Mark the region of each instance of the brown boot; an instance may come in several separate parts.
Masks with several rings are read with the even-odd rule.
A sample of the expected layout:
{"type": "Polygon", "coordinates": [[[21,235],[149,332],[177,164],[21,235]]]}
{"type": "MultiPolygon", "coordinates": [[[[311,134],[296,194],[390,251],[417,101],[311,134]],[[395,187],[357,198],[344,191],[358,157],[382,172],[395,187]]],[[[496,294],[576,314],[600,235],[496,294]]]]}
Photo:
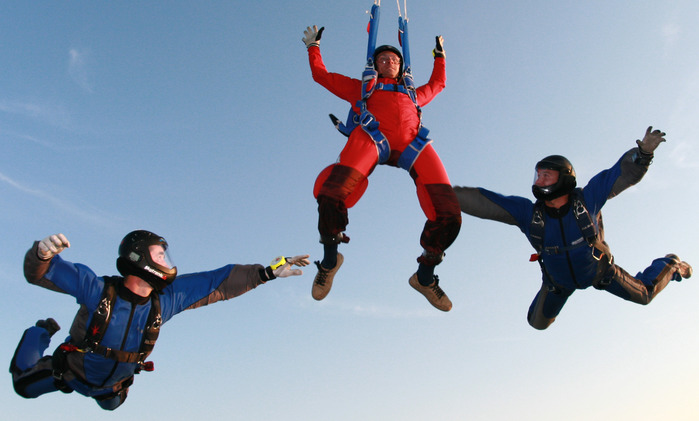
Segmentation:
{"type": "Polygon", "coordinates": [[[672,259],[674,263],[678,266],[677,271],[681,278],[686,279],[690,278],[692,276],[693,270],[691,265],[684,261],[681,261],[679,257],[675,254],[669,254],[664,257],[672,259]]]}
{"type": "Polygon", "coordinates": [[[439,278],[434,274],[434,280],[429,286],[424,286],[419,283],[417,273],[414,273],[409,280],[409,285],[422,294],[434,307],[442,311],[449,312],[452,307],[452,303],[448,297],[439,285],[439,278]]]}
{"type": "Polygon", "coordinates": [[[343,255],[341,253],[337,253],[337,262],[334,268],[328,269],[322,267],[319,261],[315,262],[318,268],[318,272],[315,277],[312,289],[312,297],[316,300],[320,301],[326,297],[330,291],[333,281],[335,275],[344,261],[343,255]]]}

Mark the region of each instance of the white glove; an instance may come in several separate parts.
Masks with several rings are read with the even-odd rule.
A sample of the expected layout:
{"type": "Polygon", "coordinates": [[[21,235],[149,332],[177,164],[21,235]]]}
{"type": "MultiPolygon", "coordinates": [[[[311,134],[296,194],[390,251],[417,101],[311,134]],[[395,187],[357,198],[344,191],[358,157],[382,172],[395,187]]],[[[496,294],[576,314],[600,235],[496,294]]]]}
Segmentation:
{"type": "Polygon", "coordinates": [[[646,131],[645,137],[641,140],[635,140],[642,153],[652,155],[661,142],[665,142],[664,136],[667,134],[657,129],[653,131],[651,126],[649,126],[646,131]]]}
{"type": "Polygon", "coordinates": [[[312,46],[318,46],[321,38],[324,27],[321,27],[319,31],[315,24],[313,27],[308,27],[304,32],[304,36],[302,40],[308,49],[312,46]]]}
{"type": "Polygon", "coordinates": [[[54,255],[58,254],[66,248],[70,247],[70,244],[66,237],[61,233],[49,236],[40,241],[38,246],[37,253],[38,257],[42,260],[47,260],[51,259],[54,255]]]}
{"type": "Polygon", "coordinates": [[[302,275],[302,270],[298,269],[291,269],[292,264],[293,265],[302,267],[310,264],[309,255],[301,255],[290,258],[278,257],[272,262],[270,266],[274,275],[281,278],[285,277],[302,275]]]}

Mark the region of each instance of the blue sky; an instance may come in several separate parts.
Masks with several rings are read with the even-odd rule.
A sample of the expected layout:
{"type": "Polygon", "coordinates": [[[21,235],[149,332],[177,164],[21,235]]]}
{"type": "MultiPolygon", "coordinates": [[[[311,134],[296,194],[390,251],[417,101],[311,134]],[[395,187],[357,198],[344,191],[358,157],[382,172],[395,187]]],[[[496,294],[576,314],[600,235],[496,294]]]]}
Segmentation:
{"type": "MultiPolygon", "coordinates": [[[[306,25],[326,26],[320,46],[328,69],[358,78],[364,63],[368,1],[338,2],[310,0],[263,2],[3,2],[0,8],[0,139],[4,151],[0,156],[0,280],[2,284],[0,353],[8,363],[25,327],[52,315],[63,327],[53,345],[66,334],[77,308],[74,299],[26,284],[22,274],[22,257],[33,241],[63,231],[73,245],[62,256],[106,275],[114,274],[118,242],[129,230],[145,228],[167,237],[180,273],[213,269],[228,263],[267,263],[278,254],[310,253],[313,260],[321,257],[312,187],[317,173],[336,159],[345,139],[332,128],[327,113],[345,116],[347,105],[312,81],[302,38],[306,25]]],[[[461,233],[437,272],[455,307],[447,314],[435,310],[407,284],[420,251],[418,240],[424,221],[409,177],[401,170],[381,166],[374,172],[363,200],[350,210],[349,244],[341,247],[346,259],[329,297],[318,303],[309,296],[315,269],[309,266],[302,277],[275,280],[237,299],[176,316],[165,328],[152,355],[157,371],[139,375],[124,406],[109,414],[79,395],[52,394],[30,402],[14,395],[9,377],[0,384],[0,405],[8,419],[74,419],[75,414],[111,419],[144,416],[157,421],[202,418],[253,420],[513,420],[696,420],[699,367],[697,285],[694,279],[671,285],[649,306],[638,306],[592,289],[575,293],[554,325],[542,333],[527,326],[525,313],[541,282],[537,266],[527,261],[532,248],[516,228],[465,216],[461,233]]],[[[651,124],[668,133],[645,180],[605,205],[606,236],[618,263],[633,274],[670,251],[699,265],[697,245],[699,102],[699,3],[687,0],[670,1],[511,2],[409,1],[408,8],[414,75],[418,85],[428,81],[435,34],[446,38],[448,87],[424,109],[424,119],[453,184],[486,187],[503,193],[529,196],[535,161],[551,153],[564,154],[575,164],[580,185],[615,162],[651,124]]],[[[397,7],[384,1],[378,43],[397,44],[397,7]]]]}

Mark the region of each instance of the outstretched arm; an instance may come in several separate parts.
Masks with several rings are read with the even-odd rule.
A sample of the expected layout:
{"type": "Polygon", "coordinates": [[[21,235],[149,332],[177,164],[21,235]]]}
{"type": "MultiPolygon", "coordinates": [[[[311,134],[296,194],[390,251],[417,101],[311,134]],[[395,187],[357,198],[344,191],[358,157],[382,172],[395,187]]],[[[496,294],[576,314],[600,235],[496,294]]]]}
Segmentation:
{"type": "Polygon", "coordinates": [[[612,198],[631,186],[639,182],[645,175],[653,159],[655,150],[661,143],[667,141],[663,138],[666,134],[659,130],[653,130],[652,126],[649,126],[642,140],[635,140],[638,146],[626,152],[620,160],[621,173],[613,185],[608,198],[612,198]]]}
{"type": "Polygon", "coordinates": [[[298,276],[304,273],[299,269],[292,269],[293,266],[303,267],[309,265],[308,255],[300,255],[295,257],[277,258],[267,267],[259,264],[239,265],[230,265],[211,271],[183,275],[177,278],[169,287],[164,290],[164,294],[173,299],[172,314],[163,314],[164,319],[167,320],[175,314],[186,309],[192,309],[208,305],[219,301],[231,299],[247,292],[262,284],[279,277],[298,276]]]}
{"type": "Polygon", "coordinates": [[[517,220],[504,208],[494,202],[484,195],[482,190],[478,188],[454,186],[453,188],[459,202],[462,212],[479,218],[497,221],[512,225],[518,225],[517,220]]]}

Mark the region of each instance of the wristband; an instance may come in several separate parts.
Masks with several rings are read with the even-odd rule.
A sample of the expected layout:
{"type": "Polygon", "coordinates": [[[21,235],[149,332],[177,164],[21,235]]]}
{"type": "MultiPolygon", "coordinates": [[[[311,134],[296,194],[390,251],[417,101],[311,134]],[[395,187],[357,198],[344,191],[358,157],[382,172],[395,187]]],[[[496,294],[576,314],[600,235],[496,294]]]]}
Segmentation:
{"type": "Polygon", "coordinates": [[[276,276],[275,276],[271,267],[267,266],[267,267],[259,269],[259,275],[262,282],[264,283],[268,281],[276,279],[276,276]]]}

